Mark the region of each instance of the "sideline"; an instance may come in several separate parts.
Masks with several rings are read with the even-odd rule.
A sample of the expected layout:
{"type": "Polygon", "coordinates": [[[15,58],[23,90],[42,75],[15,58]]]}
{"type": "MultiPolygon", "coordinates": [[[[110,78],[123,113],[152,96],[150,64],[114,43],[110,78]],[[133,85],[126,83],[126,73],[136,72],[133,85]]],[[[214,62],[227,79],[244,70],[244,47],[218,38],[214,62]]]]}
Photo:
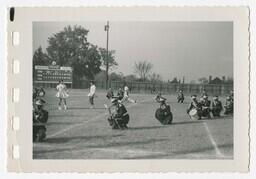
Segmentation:
{"type": "Polygon", "coordinates": [[[210,140],[215,150],[216,154],[217,157],[221,157],[222,158],[227,157],[223,154],[222,154],[218,147],[218,146],[213,137],[210,131],[206,122],[203,122],[203,124],[208,134],[210,140]]]}

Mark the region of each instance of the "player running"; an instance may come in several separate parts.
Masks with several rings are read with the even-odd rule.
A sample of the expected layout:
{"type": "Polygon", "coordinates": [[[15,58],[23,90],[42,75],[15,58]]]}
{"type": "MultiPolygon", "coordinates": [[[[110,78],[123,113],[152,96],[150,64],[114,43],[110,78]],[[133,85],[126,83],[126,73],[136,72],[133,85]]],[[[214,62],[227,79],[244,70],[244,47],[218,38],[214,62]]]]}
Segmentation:
{"type": "Polygon", "coordinates": [[[131,99],[129,96],[129,89],[127,85],[125,85],[124,88],[124,95],[122,101],[121,99],[121,103],[125,102],[126,101],[133,103],[136,103],[136,100],[131,99]]]}
{"type": "Polygon", "coordinates": [[[62,100],[64,104],[64,110],[68,109],[67,108],[66,98],[68,98],[69,97],[67,88],[65,84],[64,85],[63,80],[60,80],[58,85],[56,87],[57,92],[56,97],[59,98],[58,109],[61,110],[62,110],[61,103],[62,105],[62,100]]]}

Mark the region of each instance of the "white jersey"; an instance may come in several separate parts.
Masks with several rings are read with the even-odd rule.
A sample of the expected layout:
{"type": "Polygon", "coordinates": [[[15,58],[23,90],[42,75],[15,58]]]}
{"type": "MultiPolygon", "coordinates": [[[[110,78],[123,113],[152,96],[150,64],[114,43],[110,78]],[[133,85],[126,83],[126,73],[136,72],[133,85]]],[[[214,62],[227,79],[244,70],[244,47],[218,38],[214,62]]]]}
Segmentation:
{"type": "Polygon", "coordinates": [[[57,91],[58,91],[56,95],[56,97],[61,98],[67,98],[68,97],[66,85],[61,83],[62,84],[58,84],[56,87],[57,91]]]}
{"type": "Polygon", "coordinates": [[[56,88],[58,92],[62,92],[66,90],[66,85],[62,84],[58,84],[56,88]]]}
{"type": "Polygon", "coordinates": [[[88,96],[91,97],[95,95],[96,91],[96,86],[94,85],[93,84],[90,88],[90,90],[88,96]]]}
{"type": "Polygon", "coordinates": [[[125,86],[124,89],[124,96],[129,96],[129,90],[128,86],[125,86]]]}

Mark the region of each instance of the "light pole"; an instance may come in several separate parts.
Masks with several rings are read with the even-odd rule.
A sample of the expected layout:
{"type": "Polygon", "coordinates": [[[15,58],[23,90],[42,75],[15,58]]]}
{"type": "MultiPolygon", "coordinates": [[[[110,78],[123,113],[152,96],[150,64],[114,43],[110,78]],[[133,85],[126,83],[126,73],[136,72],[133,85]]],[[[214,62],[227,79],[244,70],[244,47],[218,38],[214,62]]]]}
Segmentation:
{"type": "Polygon", "coordinates": [[[107,37],[106,48],[107,53],[106,66],[106,89],[108,89],[108,84],[109,78],[108,74],[109,68],[109,61],[108,57],[109,59],[108,49],[109,35],[109,21],[107,21],[107,25],[105,25],[105,28],[104,28],[107,33],[107,37]]]}

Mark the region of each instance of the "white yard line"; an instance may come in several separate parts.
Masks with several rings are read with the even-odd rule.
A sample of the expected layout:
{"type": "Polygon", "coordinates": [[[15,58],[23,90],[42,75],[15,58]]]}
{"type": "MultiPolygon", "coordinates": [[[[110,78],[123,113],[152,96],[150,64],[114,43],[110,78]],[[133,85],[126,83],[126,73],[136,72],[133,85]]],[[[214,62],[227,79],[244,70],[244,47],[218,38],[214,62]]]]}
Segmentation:
{"type": "MultiPolygon", "coordinates": [[[[81,123],[72,125],[57,132],[47,136],[47,138],[55,137],[55,136],[65,133],[65,132],[70,130],[76,127],[78,127],[84,125],[84,124],[89,122],[92,121],[99,119],[105,116],[106,115],[108,115],[108,113],[106,112],[101,114],[97,116],[94,116],[96,117],[90,119],[90,120],[85,121],[81,123]]],[[[139,104],[139,103],[133,103],[129,105],[126,107],[129,108],[139,104]]],[[[141,101],[138,102],[144,102],[149,101],[149,100],[143,100],[141,101]]],[[[150,100],[151,101],[151,98],[150,100]]]]}
{"type": "Polygon", "coordinates": [[[210,140],[215,150],[217,157],[225,157],[221,152],[218,147],[218,146],[213,137],[210,131],[206,122],[203,122],[203,124],[208,134],[210,140]]]}

